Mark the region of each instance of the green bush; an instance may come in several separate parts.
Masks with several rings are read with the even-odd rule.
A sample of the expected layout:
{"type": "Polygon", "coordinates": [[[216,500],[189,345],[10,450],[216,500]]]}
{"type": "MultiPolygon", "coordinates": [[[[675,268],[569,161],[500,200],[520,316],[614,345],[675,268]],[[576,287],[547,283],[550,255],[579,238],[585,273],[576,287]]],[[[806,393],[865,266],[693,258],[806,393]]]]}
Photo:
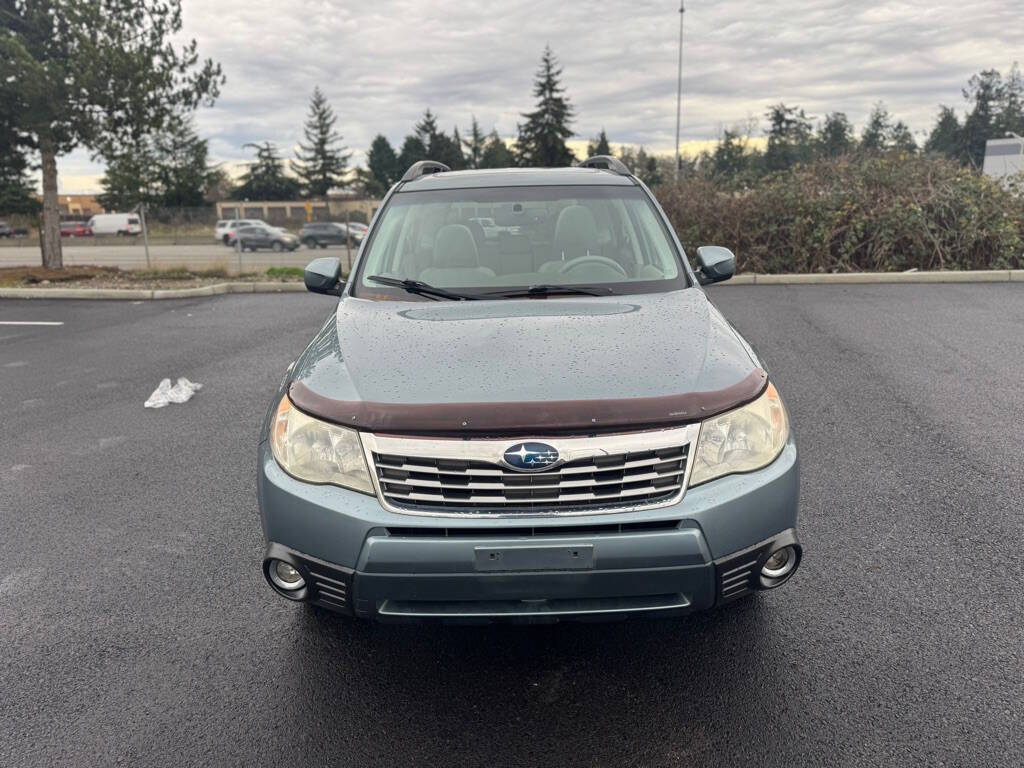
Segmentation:
{"type": "Polygon", "coordinates": [[[656,192],[691,257],[699,245],[714,244],[730,247],[736,254],[738,271],[767,273],[814,272],[897,271],[906,270],[1024,268],[1024,196],[1019,188],[1008,188],[939,155],[857,154],[818,160],[794,170],[766,177],[749,188],[730,188],[718,179],[696,176],[685,178],[676,186],[665,184],[656,192]]]}

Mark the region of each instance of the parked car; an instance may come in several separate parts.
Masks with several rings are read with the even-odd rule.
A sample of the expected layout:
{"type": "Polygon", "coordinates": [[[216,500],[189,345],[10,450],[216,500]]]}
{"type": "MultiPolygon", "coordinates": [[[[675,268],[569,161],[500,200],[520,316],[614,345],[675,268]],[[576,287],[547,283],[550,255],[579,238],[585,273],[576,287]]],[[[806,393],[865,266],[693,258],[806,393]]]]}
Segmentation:
{"type": "Polygon", "coordinates": [[[91,237],[94,233],[90,226],[86,222],[78,221],[63,221],[60,225],[61,237],[91,237]]]}
{"type": "Polygon", "coordinates": [[[346,283],[337,258],[316,258],[304,270],[307,289],[339,298],[332,315],[286,373],[264,421],[258,451],[258,497],[266,546],[262,572],[271,588],[285,598],[359,617],[387,620],[518,620],[527,622],[638,615],[677,615],[718,605],[787,583],[799,566],[797,449],[782,399],[757,354],[708,299],[702,285],[731,278],[736,259],[725,247],[701,246],[694,272],[667,218],[651,193],[618,159],[597,156],[574,168],[450,172],[438,162],[415,163],[389,193],[346,283]],[[479,245],[463,212],[496,206],[544,212],[512,234],[479,245]]]}
{"type": "Polygon", "coordinates": [[[137,214],[127,213],[110,213],[108,214],[97,214],[88,221],[88,225],[94,234],[101,235],[136,236],[142,233],[141,220],[137,214]]]}
{"type": "Polygon", "coordinates": [[[230,220],[220,220],[216,222],[214,235],[215,239],[227,245],[231,244],[234,237],[234,233],[238,228],[248,226],[269,226],[264,221],[257,219],[245,219],[241,220],[234,219],[230,220]]]}
{"type": "Polygon", "coordinates": [[[311,222],[304,225],[299,233],[299,238],[303,245],[309,248],[325,248],[329,245],[344,245],[349,240],[356,244],[362,240],[362,233],[357,234],[354,230],[350,237],[344,223],[326,222],[311,222]]]}
{"type": "Polygon", "coordinates": [[[0,221],[0,237],[5,238],[13,237],[13,233],[9,225],[4,221],[0,221]]]}
{"type": "MultiPolygon", "coordinates": [[[[250,250],[254,251],[263,248],[279,251],[287,250],[294,251],[299,247],[299,238],[283,229],[264,226],[243,226],[238,229],[235,235],[239,241],[240,250],[250,250]]],[[[234,245],[234,237],[229,244],[234,245]]]]}
{"type": "Polygon", "coordinates": [[[368,231],[368,225],[358,222],[349,222],[348,226],[353,235],[356,239],[357,243],[361,242],[367,233],[368,231]]]}

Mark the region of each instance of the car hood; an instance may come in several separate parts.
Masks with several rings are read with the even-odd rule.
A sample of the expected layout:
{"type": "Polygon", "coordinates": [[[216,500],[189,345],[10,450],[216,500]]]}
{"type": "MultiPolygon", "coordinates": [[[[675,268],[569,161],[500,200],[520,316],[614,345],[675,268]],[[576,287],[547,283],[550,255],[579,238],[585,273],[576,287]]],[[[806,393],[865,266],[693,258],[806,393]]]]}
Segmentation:
{"type": "Polygon", "coordinates": [[[369,429],[411,432],[528,432],[654,426],[698,420],[758,396],[767,378],[745,343],[700,290],[693,288],[674,292],[613,297],[586,297],[454,302],[374,301],[347,296],[294,366],[289,391],[296,406],[322,418],[369,429]]]}

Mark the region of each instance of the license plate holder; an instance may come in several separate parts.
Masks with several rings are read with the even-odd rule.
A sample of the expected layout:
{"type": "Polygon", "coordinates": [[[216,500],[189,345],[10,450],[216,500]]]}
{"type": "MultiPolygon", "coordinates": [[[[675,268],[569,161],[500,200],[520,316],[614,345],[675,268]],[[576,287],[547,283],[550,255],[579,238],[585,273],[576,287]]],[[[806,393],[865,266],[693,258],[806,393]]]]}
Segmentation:
{"type": "Polygon", "coordinates": [[[474,547],[476,571],[488,572],[582,570],[594,569],[593,544],[565,545],[474,547]]]}

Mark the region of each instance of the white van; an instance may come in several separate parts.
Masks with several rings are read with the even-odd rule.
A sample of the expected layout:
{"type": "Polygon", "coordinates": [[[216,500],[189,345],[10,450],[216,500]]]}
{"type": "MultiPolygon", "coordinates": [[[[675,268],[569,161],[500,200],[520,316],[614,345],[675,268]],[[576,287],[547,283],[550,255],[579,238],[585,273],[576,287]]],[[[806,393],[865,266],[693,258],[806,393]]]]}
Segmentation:
{"type": "Polygon", "coordinates": [[[139,215],[132,213],[111,213],[109,214],[99,214],[94,216],[89,220],[88,225],[92,230],[94,235],[139,235],[142,231],[139,215]]]}

